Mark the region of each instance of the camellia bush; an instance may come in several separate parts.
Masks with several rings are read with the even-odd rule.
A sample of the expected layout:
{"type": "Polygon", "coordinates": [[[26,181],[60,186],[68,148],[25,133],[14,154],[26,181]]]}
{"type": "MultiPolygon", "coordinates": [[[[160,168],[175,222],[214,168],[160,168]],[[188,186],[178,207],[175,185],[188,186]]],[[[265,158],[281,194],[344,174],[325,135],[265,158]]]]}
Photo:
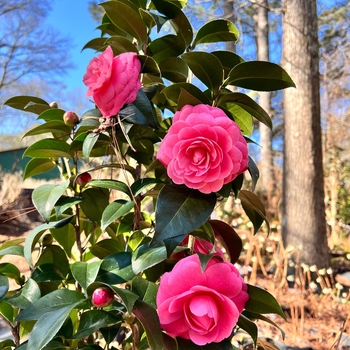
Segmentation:
{"type": "Polygon", "coordinates": [[[195,34],[182,8],[186,1],[142,0],[118,0],[101,3],[105,13],[100,27],[101,36],[90,41],[85,47],[97,51],[82,78],[93,107],[79,117],[74,111],[65,111],[36,97],[20,96],[9,99],[5,104],[10,107],[37,114],[40,124],[27,132],[25,136],[44,135],[26,149],[24,156],[30,158],[24,172],[24,178],[58,168],[63,180],[58,184],[45,184],[33,190],[32,201],[45,222],[32,230],[26,238],[7,241],[0,246],[0,256],[13,255],[24,257],[30,268],[30,276],[23,276],[15,264],[0,263],[0,317],[12,332],[13,338],[0,342],[0,349],[170,349],[236,349],[232,339],[239,332],[246,332],[256,345],[258,341],[257,319],[275,324],[265,315],[273,313],[285,317],[278,303],[267,291],[246,283],[235,266],[242,249],[242,240],[231,226],[215,217],[215,208],[230,196],[239,199],[256,232],[266,219],[264,207],[254,191],[259,175],[257,167],[247,152],[255,119],[271,127],[270,117],[252,98],[232,87],[256,90],[276,90],[294,86],[288,74],[277,65],[267,62],[246,62],[235,53],[222,50],[210,52],[200,50],[208,44],[237,40],[239,35],[235,25],[221,18],[204,24],[195,34]],[[242,187],[247,174],[250,188],[242,187]],[[9,280],[16,284],[18,288],[10,288],[9,280]]]}

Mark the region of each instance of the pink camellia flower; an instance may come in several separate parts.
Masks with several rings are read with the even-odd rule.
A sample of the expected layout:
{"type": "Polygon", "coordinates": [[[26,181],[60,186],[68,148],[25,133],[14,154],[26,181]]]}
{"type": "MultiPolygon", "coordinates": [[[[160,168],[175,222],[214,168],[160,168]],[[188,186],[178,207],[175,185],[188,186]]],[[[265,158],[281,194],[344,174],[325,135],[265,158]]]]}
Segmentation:
{"type": "Polygon", "coordinates": [[[104,52],[91,60],[83,79],[84,84],[88,87],[87,96],[91,96],[104,117],[110,117],[116,115],[124,105],[135,101],[138,91],[141,87],[141,83],[139,79],[141,68],[141,64],[137,57],[136,53],[130,52],[122,53],[114,58],[112,49],[109,45],[104,52]]]}
{"type": "Polygon", "coordinates": [[[219,191],[223,185],[230,182],[247,169],[248,165],[248,153],[247,144],[237,124],[226,116],[221,109],[207,105],[201,104],[194,106],[187,105],[174,114],[173,123],[161,144],[157,157],[167,169],[168,176],[172,179],[175,184],[184,184],[190,188],[197,189],[203,193],[209,193],[219,191]]]}
{"type": "Polygon", "coordinates": [[[161,327],[171,336],[189,339],[197,345],[203,345],[214,342],[220,342],[230,335],[246,302],[249,298],[247,287],[237,269],[230,263],[213,258],[209,261],[204,272],[202,272],[198,255],[194,254],[177,262],[172,271],[164,274],[161,278],[156,300],[161,327]]]}

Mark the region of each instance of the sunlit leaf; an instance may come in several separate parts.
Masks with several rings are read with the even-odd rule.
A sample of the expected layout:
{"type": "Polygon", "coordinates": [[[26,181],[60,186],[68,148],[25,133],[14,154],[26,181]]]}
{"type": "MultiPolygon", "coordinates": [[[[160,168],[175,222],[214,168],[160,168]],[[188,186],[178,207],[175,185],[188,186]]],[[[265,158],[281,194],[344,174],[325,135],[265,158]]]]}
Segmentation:
{"type": "Polygon", "coordinates": [[[8,293],[9,287],[9,283],[8,278],[4,275],[0,274],[0,301],[5,298],[7,291],[8,293]]]}
{"type": "Polygon", "coordinates": [[[56,168],[56,164],[52,159],[48,158],[32,158],[34,159],[30,159],[26,165],[23,175],[23,180],[24,180],[35,175],[41,174],[42,173],[47,172],[55,168],[56,168]]]}
{"type": "Polygon", "coordinates": [[[113,222],[117,219],[126,214],[134,207],[135,203],[132,201],[120,200],[116,200],[108,205],[105,209],[102,214],[101,223],[101,228],[103,231],[113,222]]]}
{"type": "Polygon", "coordinates": [[[40,298],[41,294],[40,289],[37,283],[31,278],[29,278],[26,282],[24,286],[19,293],[20,294],[15,295],[12,297],[7,299],[8,302],[15,307],[20,309],[24,309],[26,308],[35,302],[40,298]]]}
{"type": "Polygon", "coordinates": [[[239,37],[239,32],[236,26],[231,22],[227,20],[223,19],[219,19],[208,22],[201,27],[198,31],[195,38],[193,46],[202,43],[209,43],[231,41],[237,41],[239,37]]]}
{"type": "Polygon", "coordinates": [[[99,261],[87,262],[77,262],[73,263],[71,267],[72,275],[81,286],[84,289],[85,293],[87,289],[90,284],[94,282],[97,276],[100,266],[102,262],[100,259],[99,261]]]}
{"type": "Polygon", "coordinates": [[[71,154],[69,152],[70,147],[69,144],[62,140],[58,140],[47,138],[48,139],[43,139],[36,142],[27,148],[23,155],[23,157],[49,158],[57,158],[62,157],[71,158],[71,154]]]}
{"type": "Polygon", "coordinates": [[[46,110],[51,108],[47,102],[40,98],[31,96],[17,96],[11,98],[4,102],[4,105],[17,109],[28,112],[33,112],[31,113],[39,114],[46,110]]]}

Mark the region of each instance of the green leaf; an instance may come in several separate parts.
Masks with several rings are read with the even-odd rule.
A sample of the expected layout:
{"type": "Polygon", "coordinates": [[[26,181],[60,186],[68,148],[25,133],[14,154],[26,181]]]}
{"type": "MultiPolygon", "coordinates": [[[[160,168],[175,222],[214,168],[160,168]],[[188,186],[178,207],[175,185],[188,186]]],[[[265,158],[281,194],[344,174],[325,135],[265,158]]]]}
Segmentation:
{"type": "Polygon", "coordinates": [[[181,58],[175,57],[168,57],[161,61],[159,65],[160,70],[163,77],[173,82],[186,82],[188,77],[189,69],[188,71],[188,66],[181,58]]]}
{"type": "Polygon", "coordinates": [[[71,154],[69,153],[70,145],[64,141],[47,138],[48,139],[43,139],[36,142],[27,148],[22,157],[43,158],[57,158],[62,157],[71,158],[71,154]]]}
{"type": "Polygon", "coordinates": [[[216,51],[210,52],[214,55],[219,59],[223,67],[224,71],[224,78],[226,79],[228,76],[232,68],[241,63],[244,62],[244,59],[238,55],[230,51],[222,51],[218,50],[220,51],[216,51]]]}
{"type": "Polygon", "coordinates": [[[0,301],[4,299],[9,289],[9,283],[8,278],[4,275],[0,274],[0,301]]]}
{"type": "Polygon", "coordinates": [[[58,221],[43,224],[37,227],[30,232],[27,237],[25,242],[24,249],[24,256],[28,263],[30,267],[33,267],[32,258],[32,251],[35,245],[38,241],[41,235],[47,230],[54,228],[59,228],[63,227],[68,224],[72,220],[73,216],[71,216],[58,221]]]}
{"type": "MultiPolygon", "coordinates": [[[[239,92],[231,93],[225,95],[220,98],[218,102],[218,106],[226,109],[231,112],[236,122],[240,125],[239,121],[236,121],[236,117],[237,113],[235,111],[235,107],[240,107],[258,120],[267,126],[271,129],[272,127],[272,122],[270,117],[263,108],[247,95],[239,92]]],[[[247,133],[248,136],[251,133],[247,133]]]]}
{"type": "Polygon", "coordinates": [[[15,109],[18,109],[23,111],[30,112],[37,114],[39,114],[46,110],[51,108],[47,102],[39,98],[31,96],[17,96],[11,98],[4,102],[4,105],[6,105],[15,109]]]}
{"type": "Polygon", "coordinates": [[[164,243],[160,241],[157,245],[150,247],[149,243],[139,246],[132,254],[132,268],[135,274],[136,275],[145,270],[167,259],[167,250],[164,243]]]}
{"type": "Polygon", "coordinates": [[[107,190],[102,188],[89,188],[84,190],[82,194],[82,201],[80,204],[80,206],[85,215],[92,221],[99,223],[102,217],[102,213],[109,204],[109,194],[107,190]]]}
{"type": "Polygon", "coordinates": [[[100,259],[103,259],[108,256],[115,253],[122,252],[124,251],[124,245],[122,245],[119,241],[112,239],[107,239],[100,241],[89,248],[89,249],[92,254],[100,259]]]}
{"type": "Polygon", "coordinates": [[[7,303],[8,302],[15,307],[19,309],[24,309],[28,307],[38,300],[40,298],[41,294],[40,289],[38,285],[32,278],[28,278],[24,286],[18,294],[12,297],[7,299],[7,303]]]}
{"type": "Polygon", "coordinates": [[[253,340],[254,344],[254,346],[256,345],[258,337],[258,330],[257,325],[242,314],[239,317],[237,324],[238,326],[244,330],[250,335],[253,340]]]}
{"type": "Polygon", "coordinates": [[[23,247],[21,246],[14,246],[4,247],[2,246],[0,250],[0,260],[2,256],[9,255],[15,255],[24,257],[23,256],[23,247]]]}
{"type": "Polygon", "coordinates": [[[52,159],[48,158],[32,158],[34,159],[30,159],[26,165],[23,176],[23,180],[24,180],[35,175],[50,171],[51,170],[55,168],[56,168],[56,164],[52,159]]]}
{"type": "Polygon", "coordinates": [[[65,227],[57,228],[52,228],[51,227],[50,232],[54,238],[62,247],[70,259],[72,256],[72,248],[74,245],[76,241],[75,231],[75,227],[70,223],[69,224],[64,226],[65,227]]]}
{"type": "Polygon", "coordinates": [[[103,310],[88,310],[82,314],[80,319],[79,326],[77,333],[71,339],[81,339],[89,336],[101,328],[106,327],[113,325],[119,321],[120,322],[118,318],[111,313],[103,310]]]}
{"type": "Polygon", "coordinates": [[[63,121],[53,120],[54,121],[49,121],[43,124],[33,128],[26,132],[23,137],[31,136],[35,135],[39,135],[47,133],[51,133],[55,139],[59,139],[68,138],[71,132],[71,128],[64,123],[63,121]]]}
{"type": "Polygon", "coordinates": [[[189,83],[175,83],[165,88],[160,92],[165,95],[168,100],[172,101],[175,106],[177,105],[182,89],[189,93],[191,95],[199,101],[204,104],[210,104],[210,102],[207,96],[198,88],[194,85],[189,83]]]}
{"type": "Polygon", "coordinates": [[[216,197],[215,193],[208,194],[204,194],[196,190],[190,189],[186,187],[169,185],[165,185],[159,193],[157,202],[155,215],[156,221],[155,233],[152,242],[153,246],[163,240],[187,234],[204,224],[210,216],[216,204],[216,197]]]}
{"type": "Polygon", "coordinates": [[[0,300],[0,314],[8,321],[14,326],[14,320],[15,314],[14,309],[6,300],[2,300],[1,302],[0,300]]]}
{"type": "Polygon", "coordinates": [[[58,289],[46,295],[39,299],[20,313],[18,315],[16,319],[17,321],[30,320],[37,320],[46,314],[60,309],[68,306],[72,308],[84,301],[85,299],[82,293],[76,291],[65,289],[58,289]]]}
{"type": "Polygon", "coordinates": [[[280,330],[282,337],[283,341],[285,338],[285,333],[282,328],[281,328],[274,322],[270,319],[269,318],[257,313],[250,312],[246,310],[245,309],[242,313],[243,315],[251,320],[261,320],[270,324],[274,326],[280,330]]]}
{"type": "Polygon", "coordinates": [[[89,182],[89,186],[119,191],[127,195],[131,198],[132,198],[132,196],[129,187],[123,182],[118,180],[114,180],[102,179],[100,180],[93,180],[89,182]]]}
{"type": "Polygon", "coordinates": [[[59,218],[66,210],[75,206],[81,202],[81,198],[79,197],[70,197],[62,195],[58,200],[55,205],[54,208],[55,206],[56,217],[59,218]]]}
{"type": "Polygon", "coordinates": [[[68,274],[69,270],[70,269],[68,260],[66,254],[63,249],[60,246],[56,245],[48,244],[43,251],[36,264],[38,266],[46,264],[52,264],[55,268],[55,270],[59,272],[62,276],[66,276],[68,274]]]}
{"type": "Polygon", "coordinates": [[[254,129],[254,125],[252,115],[246,111],[238,105],[234,103],[229,103],[231,104],[226,104],[225,107],[220,107],[227,110],[228,112],[232,117],[232,119],[237,123],[243,135],[251,135],[254,129]]]}
{"type": "Polygon", "coordinates": [[[245,190],[241,190],[238,197],[241,201],[242,206],[247,215],[253,224],[254,228],[254,234],[257,233],[261,225],[265,220],[269,233],[270,229],[269,223],[266,217],[266,212],[264,206],[261,201],[257,195],[249,191],[245,190]]]}
{"type": "Polygon", "coordinates": [[[49,121],[63,121],[63,116],[65,112],[64,110],[56,108],[50,108],[41,113],[37,118],[37,120],[44,120],[48,122],[49,121]]]}
{"type": "Polygon", "coordinates": [[[163,183],[163,181],[159,179],[153,178],[143,178],[138,180],[131,185],[131,189],[134,196],[136,196],[142,192],[145,188],[151,185],[162,183],[163,183]]]}
{"type": "Polygon", "coordinates": [[[141,300],[149,304],[155,308],[156,310],[156,297],[159,286],[155,283],[149,281],[139,276],[136,276],[132,281],[131,288],[132,292],[133,292],[140,296],[141,300]]]}
{"type": "Polygon", "coordinates": [[[105,2],[100,5],[105,9],[106,13],[115,26],[121,29],[132,36],[137,39],[139,45],[141,46],[147,39],[147,28],[141,17],[139,13],[126,3],[114,1],[105,2]]]}
{"type": "Polygon", "coordinates": [[[152,106],[146,94],[140,89],[137,94],[136,100],[131,104],[126,105],[124,108],[120,110],[118,114],[123,121],[130,123],[149,126],[156,128],[157,126],[157,120],[152,106]]]}
{"type": "Polygon", "coordinates": [[[107,227],[117,219],[126,214],[134,207],[135,203],[132,201],[120,200],[116,200],[108,205],[105,209],[102,214],[101,223],[101,228],[104,232],[105,231],[107,227]]]}
{"type": "Polygon", "coordinates": [[[94,282],[97,276],[102,261],[94,261],[89,263],[85,262],[77,262],[73,263],[71,267],[72,275],[84,290],[86,292],[88,286],[94,282]]]}
{"type": "Polygon", "coordinates": [[[204,52],[189,52],[182,55],[181,58],[187,63],[191,70],[197,78],[203,82],[212,92],[216,93],[221,85],[223,81],[223,68],[220,61],[217,57],[210,53],[204,52]]]}
{"type": "Polygon", "coordinates": [[[231,226],[224,222],[219,220],[209,220],[208,222],[212,227],[214,231],[216,237],[224,247],[229,255],[231,263],[235,263],[239,259],[242,249],[242,240],[236,232],[231,226]]]}
{"type": "Polygon", "coordinates": [[[136,300],[134,307],[132,311],[141,323],[146,333],[147,339],[151,350],[156,350],[164,348],[162,335],[162,331],[160,325],[158,315],[156,311],[153,307],[146,303],[140,300],[136,300]]]}
{"type": "Polygon", "coordinates": [[[58,200],[63,194],[69,186],[69,179],[59,185],[54,185],[48,184],[42,185],[34,189],[32,196],[32,200],[35,207],[47,224],[50,220],[52,210],[58,200]]]}
{"type": "Polygon", "coordinates": [[[87,43],[86,43],[82,49],[82,51],[88,48],[98,51],[103,51],[106,47],[107,45],[105,44],[106,40],[106,38],[104,37],[98,37],[100,38],[95,38],[91,40],[87,43]]]}
{"type": "Polygon", "coordinates": [[[153,58],[158,64],[166,58],[171,57],[177,57],[185,51],[185,45],[182,39],[177,36],[172,34],[168,34],[160,38],[158,38],[151,42],[148,47],[147,54],[153,58]]]}
{"type": "Polygon", "coordinates": [[[231,22],[227,20],[223,19],[219,19],[208,22],[201,27],[198,31],[195,38],[193,46],[194,48],[197,44],[206,43],[213,43],[229,41],[237,41],[239,37],[239,32],[236,26],[231,22]]]}
{"type": "Polygon", "coordinates": [[[155,6],[158,11],[163,14],[170,19],[170,22],[175,32],[183,41],[185,45],[185,49],[189,47],[192,41],[193,37],[193,32],[192,27],[189,21],[186,16],[180,8],[174,4],[170,2],[161,0],[152,0],[152,2],[155,6]]]}
{"type": "Polygon", "coordinates": [[[119,35],[114,35],[107,39],[103,38],[105,42],[104,48],[108,45],[112,47],[114,55],[118,55],[122,53],[129,52],[133,52],[138,53],[138,51],[136,47],[131,41],[124,37],[119,35]]]}
{"type": "Polygon", "coordinates": [[[108,284],[109,285],[114,285],[127,282],[132,279],[135,275],[132,270],[131,263],[131,252],[122,252],[120,253],[112,254],[103,259],[96,281],[108,284]]]}
{"type": "Polygon", "coordinates": [[[72,309],[81,303],[84,299],[83,295],[78,292],[65,289],[61,289],[50,293],[41,298],[21,312],[17,317],[17,321],[38,319],[29,337],[28,346],[29,349],[42,349],[57,333],[65,321],[72,309]]]}
{"type": "Polygon", "coordinates": [[[260,314],[268,314],[273,313],[279,315],[284,319],[287,319],[283,311],[274,296],[265,290],[258,287],[254,286],[248,284],[248,290],[249,298],[245,305],[245,310],[255,313],[260,314]]]}
{"type": "Polygon", "coordinates": [[[95,145],[99,138],[99,134],[97,133],[92,132],[88,134],[87,135],[83,142],[83,147],[82,149],[84,158],[87,163],[89,162],[89,160],[90,154],[95,145]]]}
{"type": "Polygon", "coordinates": [[[11,263],[3,263],[1,264],[0,265],[0,274],[12,279],[14,279],[19,285],[20,283],[21,277],[21,273],[17,266],[11,263]]]}
{"type": "Polygon", "coordinates": [[[254,191],[258,180],[260,175],[259,170],[257,166],[253,160],[250,156],[247,157],[249,158],[248,165],[248,170],[251,176],[252,182],[252,191],[254,191]]]}
{"type": "MultiPolygon", "coordinates": [[[[146,74],[150,74],[154,75],[158,77],[161,75],[160,69],[157,63],[152,57],[145,55],[138,55],[138,58],[141,63],[141,73],[146,74]]],[[[146,92],[145,91],[145,87],[146,86],[142,87],[142,91],[146,92]]]]}
{"type": "Polygon", "coordinates": [[[235,66],[230,72],[226,82],[227,84],[249,89],[260,91],[271,91],[278,90],[290,87],[295,87],[294,83],[286,71],[278,65],[270,62],[260,61],[252,61],[250,62],[244,62],[235,66]]]}

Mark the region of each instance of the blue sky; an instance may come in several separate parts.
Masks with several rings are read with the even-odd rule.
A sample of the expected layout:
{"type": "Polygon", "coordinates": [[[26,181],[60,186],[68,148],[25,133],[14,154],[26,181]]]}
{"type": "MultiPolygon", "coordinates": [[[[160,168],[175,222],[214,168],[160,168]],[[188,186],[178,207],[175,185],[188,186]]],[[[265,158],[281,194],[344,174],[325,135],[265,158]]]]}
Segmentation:
{"type": "Polygon", "coordinates": [[[95,29],[99,24],[92,20],[91,16],[88,10],[88,5],[86,0],[74,0],[70,1],[66,0],[56,0],[52,2],[52,10],[47,19],[48,23],[53,27],[61,31],[64,35],[68,35],[71,39],[74,46],[71,48],[72,59],[76,66],[76,68],[69,71],[69,73],[63,78],[69,90],[73,89],[77,87],[87,89],[82,82],[82,78],[89,62],[95,53],[92,49],[88,49],[81,51],[85,44],[92,39],[98,37],[101,33],[95,29]]]}

